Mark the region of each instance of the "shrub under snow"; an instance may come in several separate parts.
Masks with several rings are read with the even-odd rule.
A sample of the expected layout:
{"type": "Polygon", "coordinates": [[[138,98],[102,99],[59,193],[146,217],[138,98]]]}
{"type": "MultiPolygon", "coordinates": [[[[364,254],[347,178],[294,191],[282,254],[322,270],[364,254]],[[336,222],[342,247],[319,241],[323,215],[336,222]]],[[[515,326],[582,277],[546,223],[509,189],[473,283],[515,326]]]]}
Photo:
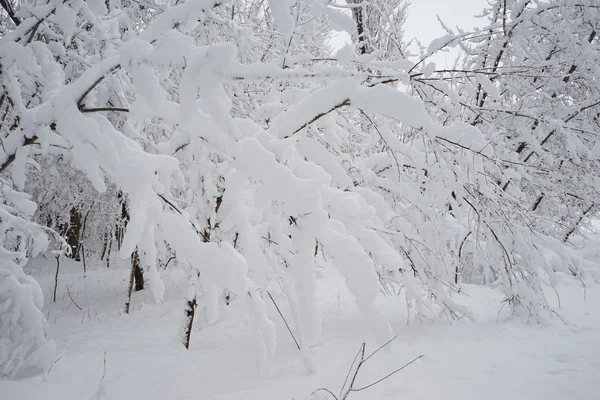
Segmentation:
{"type": "Polygon", "coordinates": [[[54,353],[54,343],[46,338],[48,325],[41,310],[43,303],[43,294],[41,288],[35,279],[25,274],[20,266],[11,261],[4,260],[0,266],[0,377],[16,378],[29,376],[49,366],[54,353]]]}

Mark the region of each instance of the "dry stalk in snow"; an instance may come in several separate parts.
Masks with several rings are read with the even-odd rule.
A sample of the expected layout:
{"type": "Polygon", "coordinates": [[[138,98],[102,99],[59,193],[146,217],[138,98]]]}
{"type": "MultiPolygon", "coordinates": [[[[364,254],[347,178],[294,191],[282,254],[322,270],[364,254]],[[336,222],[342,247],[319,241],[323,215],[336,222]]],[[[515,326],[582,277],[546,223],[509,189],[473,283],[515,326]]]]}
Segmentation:
{"type": "Polygon", "coordinates": [[[418,356],[402,366],[396,369],[379,379],[367,385],[356,387],[356,381],[362,366],[373,356],[392,342],[398,335],[394,336],[394,337],[367,356],[365,356],[366,346],[365,342],[362,343],[357,354],[351,364],[341,389],[340,394],[336,396],[332,391],[326,388],[320,388],[315,390],[311,395],[314,396],[322,392],[336,400],[346,400],[352,392],[359,392],[370,388],[380,383],[394,375],[423,357],[424,357],[424,354],[418,356]]]}

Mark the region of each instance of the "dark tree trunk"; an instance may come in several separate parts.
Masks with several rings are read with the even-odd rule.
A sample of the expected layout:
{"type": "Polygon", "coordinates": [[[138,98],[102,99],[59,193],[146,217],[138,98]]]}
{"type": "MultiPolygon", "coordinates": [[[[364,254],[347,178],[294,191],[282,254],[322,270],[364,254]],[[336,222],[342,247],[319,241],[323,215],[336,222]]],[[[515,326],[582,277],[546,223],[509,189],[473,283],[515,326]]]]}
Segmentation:
{"type": "MultiPolygon", "coordinates": [[[[352,14],[357,26],[357,38],[358,48],[359,54],[364,55],[369,53],[365,23],[365,17],[363,13],[364,10],[362,6],[352,7],[352,14]]],[[[348,0],[347,3],[357,5],[362,1],[358,0],[348,0]]]]}
{"type": "Polygon", "coordinates": [[[143,272],[141,268],[138,250],[136,249],[132,256],[132,267],[134,275],[135,281],[135,291],[139,291],[144,289],[144,281],[143,272]]]}
{"type": "Polygon", "coordinates": [[[83,263],[83,267],[84,277],[87,273],[87,268],[85,256],[85,249],[83,244],[84,240],[85,230],[86,232],[87,221],[93,207],[94,203],[93,201],[85,215],[79,234],[79,246],[77,250],[76,259],[82,258],[83,263]]]}
{"type": "Polygon", "coordinates": [[[197,306],[196,296],[193,299],[186,302],[186,307],[184,311],[184,330],[183,343],[186,349],[189,349],[191,338],[192,327],[195,314],[195,310],[197,306]]]}
{"type": "Polygon", "coordinates": [[[87,272],[87,267],[85,255],[85,250],[84,246],[80,246],[80,250],[79,251],[82,258],[83,263],[83,267],[84,277],[86,276],[87,272]]]}
{"type": "Polygon", "coordinates": [[[545,195],[543,194],[541,194],[536,200],[533,205],[532,210],[532,211],[536,211],[542,201],[543,200],[545,195]]]}
{"type": "Polygon", "coordinates": [[[60,255],[56,257],[56,262],[57,264],[55,278],[53,296],[53,302],[56,302],[57,290],[58,281],[59,271],[60,262],[59,259],[60,255]]]}
{"type": "Polygon", "coordinates": [[[594,204],[592,204],[585,210],[573,226],[565,235],[563,239],[563,242],[567,242],[571,235],[575,233],[579,227],[581,223],[585,218],[592,210],[594,208],[594,204]]]}
{"type": "Polygon", "coordinates": [[[122,229],[120,225],[118,224],[116,224],[115,228],[114,237],[117,243],[117,249],[120,249],[120,246],[122,234],[122,229]]]}
{"type": "MultiPolygon", "coordinates": [[[[132,256],[132,268],[131,268],[129,284],[128,289],[128,293],[127,300],[125,306],[124,312],[127,314],[131,313],[130,312],[130,308],[132,295],[134,286],[135,274],[135,265],[134,256],[132,256]]],[[[136,255],[136,253],[133,254],[136,255]]]]}
{"type": "Polygon", "coordinates": [[[130,313],[130,309],[132,294],[134,290],[137,291],[142,290],[144,287],[143,274],[141,269],[140,264],[139,254],[137,248],[134,252],[131,257],[131,266],[130,279],[128,289],[128,295],[127,300],[125,306],[125,313],[128,314],[130,313]]]}
{"type": "Polygon", "coordinates": [[[76,261],[80,261],[79,249],[80,247],[80,238],[82,223],[82,219],[80,211],[74,207],[70,211],[70,224],[69,228],[67,232],[67,242],[71,249],[71,257],[75,259],[76,261]]]}
{"type": "MultiPolygon", "coordinates": [[[[182,341],[187,350],[189,349],[194,318],[197,305],[197,299],[195,291],[192,297],[191,295],[191,299],[187,300],[184,312],[184,316],[182,341]]],[[[209,217],[208,222],[208,226],[201,234],[202,241],[205,243],[209,243],[211,238],[211,227],[213,226],[209,217]]],[[[215,209],[215,213],[218,213],[222,203],[223,198],[221,194],[216,200],[215,209]]],[[[200,274],[198,271],[197,274],[194,278],[200,280],[200,274]]]]}
{"type": "Polygon", "coordinates": [[[112,234],[111,234],[108,232],[107,231],[104,235],[104,239],[103,248],[101,255],[101,260],[103,261],[108,249],[109,243],[112,239],[112,234]]]}
{"type": "Polygon", "coordinates": [[[130,218],[128,210],[127,205],[126,199],[124,197],[122,192],[119,192],[117,196],[120,200],[121,204],[121,214],[118,222],[116,225],[115,233],[115,237],[117,242],[118,249],[120,250],[123,241],[124,233],[126,227],[128,223],[130,218]]]}
{"type": "Polygon", "coordinates": [[[112,242],[113,244],[112,237],[111,236],[111,240],[109,240],[108,245],[107,256],[106,260],[107,264],[107,268],[111,267],[110,266],[110,258],[112,247],[112,242]]]}

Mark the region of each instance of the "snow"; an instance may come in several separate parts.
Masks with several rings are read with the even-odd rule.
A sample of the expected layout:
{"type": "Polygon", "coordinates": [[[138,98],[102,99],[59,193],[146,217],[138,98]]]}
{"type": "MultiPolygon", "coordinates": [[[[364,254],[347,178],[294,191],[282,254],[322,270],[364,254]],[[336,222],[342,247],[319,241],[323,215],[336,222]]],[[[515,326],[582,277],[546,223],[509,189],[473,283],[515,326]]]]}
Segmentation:
{"type": "Polygon", "coordinates": [[[339,65],[344,66],[350,65],[350,63],[354,60],[354,56],[355,56],[353,47],[350,45],[346,45],[342,47],[336,52],[336,57],[339,64],[339,65]]]}
{"type": "Polygon", "coordinates": [[[295,22],[293,17],[289,12],[293,3],[289,0],[269,0],[269,6],[275,22],[275,26],[278,31],[282,33],[286,37],[290,36],[294,30],[295,22]]]}
{"type": "Polygon", "coordinates": [[[326,14],[330,21],[333,30],[341,31],[345,32],[349,34],[353,34],[356,30],[356,24],[354,20],[349,15],[337,10],[330,7],[315,7],[315,10],[321,11],[326,14]]]}
{"type": "Polygon", "coordinates": [[[360,108],[364,107],[371,110],[396,119],[401,122],[415,128],[422,128],[428,131],[432,129],[433,122],[427,113],[422,103],[407,94],[387,85],[378,85],[370,88],[364,87],[358,87],[351,97],[352,104],[360,108]]]}
{"type": "Polygon", "coordinates": [[[437,52],[446,47],[455,47],[457,43],[456,40],[457,39],[455,35],[448,34],[438,38],[432,40],[428,47],[427,51],[427,55],[431,55],[437,52]]]}
{"type": "Polygon", "coordinates": [[[26,170],[27,156],[29,155],[30,149],[29,147],[20,147],[16,152],[12,170],[12,178],[14,183],[18,190],[23,190],[25,184],[26,176],[26,170]]]}
{"type": "Polygon", "coordinates": [[[142,64],[133,69],[132,74],[133,81],[140,95],[145,101],[150,112],[155,113],[160,109],[164,98],[164,91],[160,85],[158,78],[150,67],[142,64]]]}
{"type": "Polygon", "coordinates": [[[316,90],[309,96],[298,102],[291,108],[273,118],[269,130],[277,137],[284,138],[290,136],[305,125],[306,121],[310,121],[322,113],[332,109],[347,100],[348,96],[358,85],[354,80],[348,79],[340,79],[329,86],[316,90]]]}
{"type": "Polygon", "coordinates": [[[484,90],[492,99],[496,100],[500,100],[500,91],[498,87],[486,76],[482,74],[476,74],[475,77],[476,81],[481,85],[484,90]]]}
{"type": "MultiPolygon", "coordinates": [[[[585,136],[596,128],[589,122],[597,91],[588,65],[597,64],[588,34],[546,17],[563,15],[542,4],[511,25],[511,45],[491,31],[485,45],[479,33],[448,35],[433,42],[415,65],[379,35],[367,35],[374,52],[355,58],[347,47],[334,62],[323,48],[322,28],[356,29],[347,10],[339,12],[323,0],[269,0],[269,14],[241,1],[193,0],[147,9],[94,0],[21,9],[23,16],[36,15],[1,37],[3,108],[0,190],[0,327],[2,375],[26,379],[35,367],[47,371],[42,376],[0,385],[17,398],[167,398],[253,398],[324,398],[324,388],[336,389],[358,344],[374,350],[398,334],[398,339],[370,361],[356,383],[360,388],[421,353],[428,354],[405,372],[364,392],[352,392],[352,398],[489,397],[488,388],[508,398],[545,396],[549,381],[505,364],[492,380],[477,381],[502,353],[537,372],[545,368],[534,360],[554,353],[552,360],[565,364],[549,393],[582,398],[597,388],[588,378],[599,369],[583,354],[586,369],[572,360],[597,332],[597,312],[587,305],[598,298],[594,257],[586,258],[564,244],[594,207],[562,201],[566,193],[582,193],[578,200],[593,202],[596,194],[586,186],[596,166],[585,136]],[[59,278],[60,301],[50,302],[55,260],[39,258],[26,271],[39,277],[47,296],[20,268],[59,238],[49,227],[64,231],[85,208],[84,232],[75,233],[90,252],[90,274],[81,275],[81,266],[66,260],[59,278]],[[555,42],[569,51],[562,56],[577,60],[582,90],[567,90],[576,80],[543,77],[539,90],[549,103],[531,97],[520,111],[497,108],[524,101],[532,80],[513,71],[504,54],[540,73],[536,59],[547,57],[544,45],[555,42]],[[97,263],[99,248],[120,241],[112,255],[128,261],[133,252],[139,255],[148,287],[134,296],[133,315],[122,315],[122,291],[128,288],[128,262],[111,260],[111,270],[97,263]],[[469,71],[436,71],[426,58],[456,43],[477,51],[466,60],[469,71]],[[197,306],[191,352],[181,351],[182,301],[197,306]],[[514,149],[521,139],[537,154],[541,172],[559,165],[560,173],[536,174],[514,149]],[[489,52],[498,50],[503,72],[486,74],[489,52]],[[573,101],[556,103],[555,81],[573,101]],[[50,337],[58,342],[60,356],[52,366],[50,337]],[[529,205],[541,191],[546,200],[536,213],[529,205]],[[543,291],[547,280],[565,296],[555,304],[554,291],[543,291]],[[60,199],[48,192],[55,183],[66,188],[60,199]],[[85,224],[93,204],[105,202],[92,213],[92,228],[85,224]],[[158,268],[170,256],[176,261],[169,271],[158,268]],[[418,385],[432,380],[444,384],[429,390],[418,385]],[[462,282],[494,283],[494,288],[469,286],[462,282]],[[529,29],[541,38],[525,46],[529,29]],[[534,12],[551,30],[539,31],[534,12]],[[564,164],[560,154],[566,148],[572,159],[564,164]],[[590,333],[568,330],[590,325],[590,333]],[[444,314],[457,325],[437,320],[444,314]],[[573,173],[572,185],[561,177],[573,173]],[[564,315],[554,318],[550,306],[564,315]],[[463,370],[469,387],[460,383],[463,370]],[[471,116],[473,104],[481,115],[471,116]]],[[[587,26],[576,10],[565,15],[587,26]]],[[[387,29],[366,23],[371,33],[387,29]]],[[[547,72],[560,73],[562,60],[547,72]]]]}
{"type": "Polygon", "coordinates": [[[55,14],[54,13],[57,23],[65,36],[65,37],[69,38],[72,36],[75,26],[76,20],[76,16],[75,11],[71,8],[61,4],[62,5],[57,6],[55,14]]]}
{"type": "MultiPolygon", "coordinates": [[[[8,259],[3,259],[0,268],[0,377],[21,378],[33,375],[50,366],[54,353],[54,342],[46,340],[48,325],[41,310],[44,300],[41,288],[35,279],[25,274],[19,266],[8,259]]],[[[1,258],[5,255],[0,253],[1,258]]]]}
{"type": "MultiPolygon", "coordinates": [[[[185,273],[177,268],[163,273],[166,286],[164,304],[155,304],[148,290],[134,293],[132,315],[123,315],[121,309],[127,292],[128,270],[124,265],[108,269],[103,265],[90,266],[87,278],[82,278],[82,264],[62,260],[57,303],[51,303],[54,268],[53,258],[33,260],[27,268],[41,283],[45,296],[44,314],[48,316],[51,337],[55,339],[58,349],[55,363],[46,375],[18,381],[0,381],[0,391],[6,399],[76,400],[94,398],[118,400],[136,398],[151,400],[204,398],[217,400],[240,399],[306,399],[317,388],[328,388],[337,394],[359,346],[366,339],[367,355],[376,348],[347,290],[335,270],[324,271],[325,279],[319,281],[320,299],[324,310],[323,334],[319,343],[309,349],[317,368],[315,375],[307,375],[292,339],[272,303],[254,292],[252,308],[266,310],[270,320],[259,319],[259,329],[266,338],[265,359],[270,356],[269,375],[257,370],[253,336],[257,328],[251,315],[239,317],[245,311],[233,302],[222,311],[216,324],[195,329],[190,351],[185,351],[176,338],[183,307],[181,293],[187,285],[185,273]],[[277,347],[272,343],[275,330],[279,338],[277,347]],[[103,361],[106,352],[106,373],[103,379],[103,361]]],[[[401,298],[378,298],[377,303],[389,319],[397,337],[389,353],[379,352],[361,368],[356,387],[367,385],[423,353],[423,358],[381,383],[365,391],[351,393],[350,399],[503,399],[593,400],[600,389],[600,349],[597,339],[600,334],[600,286],[589,286],[585,301],[582,288],[564,278],[559,286],[562,306],[560,313],[566,324],[555,318],[543,324],[528,323],[523,320],[504,320],[504,309],[499,314],[501,294],[489,288],[465,285],[461,303],[469,305],[479,322],[473,323],[406,324],[401,298]]],[[[277,290],[272,295],[285,316],[289,310],[277,290]]]]}

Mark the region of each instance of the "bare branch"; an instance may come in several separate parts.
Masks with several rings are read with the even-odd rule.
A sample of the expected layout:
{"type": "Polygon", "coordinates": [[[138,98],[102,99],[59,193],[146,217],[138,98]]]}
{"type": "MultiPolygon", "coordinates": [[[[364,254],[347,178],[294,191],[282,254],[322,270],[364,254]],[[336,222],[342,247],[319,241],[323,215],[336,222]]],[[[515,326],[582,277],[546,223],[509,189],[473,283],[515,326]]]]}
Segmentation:
{"type": "Polygon", "coordinates": [[[125,108],[102,107],[98,108],[84,108],[82,107],[78,109],[83,113],[102,112],[111,112],[109,111],[116,112],[129,112],[129,109],[125,108]]]}
{"type": "Polygon", "coordinates": [[[387,379],[395,374],[400,371],[404,369],[418,360],[424,357],[424,354],[421,355],[415,358],[401,367],[393,371],[387,375],[376,381],[370,384],[360,388],[356,389],[351,389],[351,391],[356,392],[364,390],[369,388],[387,379]]]}
{"type": "Polygon", "coordinates": [[[279,314],[282,318],[286,326],[296,345],[299,351],[301,348],[286,320],[282,313],[277,304],[269,292],[267,290],[267,293],[269,297],[275,306],[279,314]]]}

